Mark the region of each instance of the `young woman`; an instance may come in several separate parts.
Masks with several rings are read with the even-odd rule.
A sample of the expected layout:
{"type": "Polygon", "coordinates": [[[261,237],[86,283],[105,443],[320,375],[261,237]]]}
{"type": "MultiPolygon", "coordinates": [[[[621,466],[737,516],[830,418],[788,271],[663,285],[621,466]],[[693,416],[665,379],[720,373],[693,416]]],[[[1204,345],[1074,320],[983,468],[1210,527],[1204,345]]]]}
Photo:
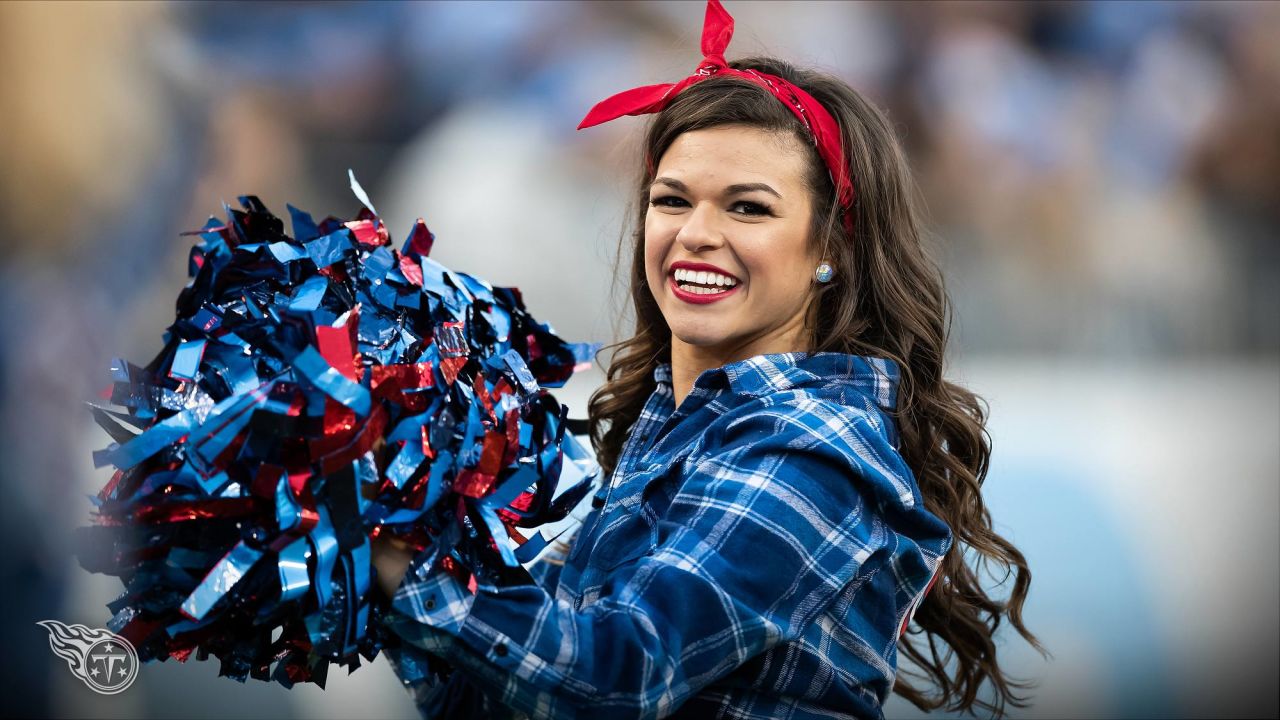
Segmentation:
{"type": "Polygon", "coordinates": [[[943,378],[948,306],[938,272],[923,250],[908,165],[885,117],[841,80],[766,58],[724,62],[733,20],[712,0],[703,31],[704,64],[683,82],[628,91],[598,104],[583,126],[626,114],[656,113],[645,136],[630,275],[635,335],[615,347],[607,378],[590,402],[591,435],[607,480],[563,565],[534,584],[468,589],[448,574],[411,561],[406,551],[384,544],[375,552],[381,585],[394,598],[391,624],[408,645],[444,659],[478,689],[493,713],[504,707],[535,717],[755,718],[878,717],[891,691],[919,705],[1000,714],[1020,687],[998,667],[993,633],[1004,618],[1039,648],[1019,617],[1031,577],[1021,553],[994,532],[980,492],[990,451],[979,399],[943,378]],[[1014,585],[1007,601],[989,596],[967,558],[1013,570],[1014,585]],[[897,669],[900,654],[910,658],[937,692],[908,683],[897,669]]]}

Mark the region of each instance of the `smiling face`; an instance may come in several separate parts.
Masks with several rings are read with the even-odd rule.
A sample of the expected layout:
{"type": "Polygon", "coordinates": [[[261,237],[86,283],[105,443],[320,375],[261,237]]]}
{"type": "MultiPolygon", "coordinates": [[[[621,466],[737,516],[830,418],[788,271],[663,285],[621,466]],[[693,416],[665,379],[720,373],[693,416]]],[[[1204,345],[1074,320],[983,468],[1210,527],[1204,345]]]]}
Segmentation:
{"type": "Polygon", "coordinates": [[[708,368],[762,354],[808,350],[804,319],[813,295],[813,276],[820,258],[809,242],[812,202],[806,179],[808,164],[806,150],[794,136],[742,126],[722,126],[683,133],[674,140],[658,163],[645,221],[644,246],[647,283],[672,333],[672,357],[698,357],[712,362],[708,368]]]}

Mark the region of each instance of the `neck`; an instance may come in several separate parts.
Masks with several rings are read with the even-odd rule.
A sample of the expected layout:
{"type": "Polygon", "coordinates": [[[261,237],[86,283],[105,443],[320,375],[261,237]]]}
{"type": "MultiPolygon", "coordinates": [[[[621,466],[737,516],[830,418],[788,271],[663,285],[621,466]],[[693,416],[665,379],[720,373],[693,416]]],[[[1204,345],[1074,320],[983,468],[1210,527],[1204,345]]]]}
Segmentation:
{"type": "Polygon", "coordinates": [[[673,335],[671,346],[671,360],[672,384],[675,406],[679,407],[690,392],[698,376],[705,371],[760,355],[780,353],[807,351],[803,323],[798,320],[762,336],[738,340],[730,344],[703,346],[690,344],[673,335]]]}

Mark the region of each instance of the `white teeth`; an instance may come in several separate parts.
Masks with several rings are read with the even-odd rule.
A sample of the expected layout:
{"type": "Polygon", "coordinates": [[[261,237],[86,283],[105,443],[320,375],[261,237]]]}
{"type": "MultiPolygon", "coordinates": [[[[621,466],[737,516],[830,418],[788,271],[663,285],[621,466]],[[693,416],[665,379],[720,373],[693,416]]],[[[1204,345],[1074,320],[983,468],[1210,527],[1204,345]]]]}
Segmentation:
{"type": "Polygon", "coordinates": [[[676,282],[681,285],[683,289],[700,294],[724,292],[718,288],[732,288],[738,283],[734,278],[712,271],[695,271],[684,268],[678,268],[673,271],[672,275],[676,282]]]}

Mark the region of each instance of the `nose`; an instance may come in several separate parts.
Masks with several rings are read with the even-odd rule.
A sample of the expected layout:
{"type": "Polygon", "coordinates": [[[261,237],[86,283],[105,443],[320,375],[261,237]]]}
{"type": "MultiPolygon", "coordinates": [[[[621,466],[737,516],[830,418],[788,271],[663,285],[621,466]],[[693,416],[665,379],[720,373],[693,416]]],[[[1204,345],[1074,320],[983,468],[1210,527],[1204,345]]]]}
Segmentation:
{"type": "Polygon", "coordinates": [[[715,208],[709,203],[698,203],[685,217],[685,221],[676,235],[676,240],[689,252],[713,249],[723,244],[723,235],[718,226],[715,208]]]}

